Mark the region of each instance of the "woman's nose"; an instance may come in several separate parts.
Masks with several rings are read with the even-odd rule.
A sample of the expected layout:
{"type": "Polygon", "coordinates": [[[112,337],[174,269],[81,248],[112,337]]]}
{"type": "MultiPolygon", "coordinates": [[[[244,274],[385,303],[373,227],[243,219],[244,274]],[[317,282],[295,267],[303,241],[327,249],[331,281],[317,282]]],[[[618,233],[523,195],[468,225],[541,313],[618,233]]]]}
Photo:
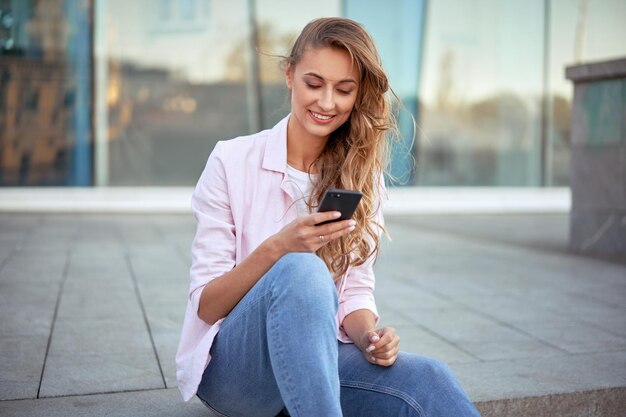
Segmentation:
{"type": "Polygon", "coordinates": [[[328,111],[332,110],[334,107],[334,95],[332,90],[324,90],[319,98],[318,103],[319,107],[323,110],[328,111]]]}

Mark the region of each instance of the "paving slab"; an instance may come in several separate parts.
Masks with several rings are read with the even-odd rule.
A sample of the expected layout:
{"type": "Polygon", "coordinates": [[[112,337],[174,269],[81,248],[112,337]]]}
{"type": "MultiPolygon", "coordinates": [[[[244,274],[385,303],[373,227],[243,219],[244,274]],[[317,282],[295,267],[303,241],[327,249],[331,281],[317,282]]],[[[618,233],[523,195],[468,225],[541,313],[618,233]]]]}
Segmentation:
{"type": "Polygon", "coordinates": [[[0,338],[0,381],[0,400],[5,400],[27,398],[37,398],[48,340],[48,335],[8,335],[4,334],[0,338]]]}
{"type": "Polygon", "coordinates": [[[47,398],[35,400],[7,401],[0,402],[0,414],[4,417],[99,417],[103,416],[114,417],[209,417],[208,410],[196,397],[185,404],[177,389],[158,389],[150,390],[79,396],[67,396],[59,398],[47,398]]]}
{"type": "Polygon", "coordinates": [[[60,287],[63,277],[66,253],[60,257],[40,256],[36,261],[17,252],[13,252],[12,256],[1,265],[0,273],[0,400],[23,398],[35,398],[38,393],[51,328],[60,287]]]}
{"type": "Polygon", "coordinates": [[[120,354],[103,352],[93,353],[67,354],[63,352],[52,351],[48,355],[41,385],[40,397],[50,397],[135,390],[164,388],[163,378],[156,361],[154,351],[147,349],[138,353],[133,352],[120,354]]]}
{"type": "Polygon", "coordinates": [[[66,282],[59,303],[58,316],[53,329],[49,351],[42,379],[40,393],[42,397],[152,388],[165,388],[158,360],[125,256],[117,251],[106,253],[96,252],[88,257],[81,256],[80,251],[73,251],[68,270],[66,282]]]}
{"type": "Polygon", "coordinates": [[[626,387],[626,351],[591,354],[528,358],[483,362],[451,364],[451,367],[459,378],[472,400],[477,402],[550,395],[562,393],[573,393],[594,390],[626,387]]]}

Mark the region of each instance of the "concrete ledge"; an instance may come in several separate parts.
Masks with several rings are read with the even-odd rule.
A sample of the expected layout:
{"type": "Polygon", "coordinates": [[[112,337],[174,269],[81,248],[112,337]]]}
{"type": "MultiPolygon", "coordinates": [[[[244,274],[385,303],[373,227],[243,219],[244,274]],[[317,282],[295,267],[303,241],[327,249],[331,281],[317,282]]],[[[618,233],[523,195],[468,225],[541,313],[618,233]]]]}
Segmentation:
{"type": "Polygon", "coordinates": [[[626,387],[616,388],[532,397],[497,400],[475,403],[481,413],[482,417],[525,417],[529,416],[540,417],[577,417],[581,416],[590,417],[622,417],[626,403],[626,387]]]}
{"type": "MultiPolygon", "coordinates": [[[[166,416],[171,417],[212,416],[209,411],[195,396],[188,404],[183,402],[177,389],[160,389],[129,392],[23,400],[0,401],[0,414],[7,417],[18,416],[72,417],[77,416],[166,416]]],[[[532,397],[506,399],[475,403],[483,417],[554,417],[621,417],[626,406],[626,387],[600,390],[588,391],[532,397]]]]}
{"type": "Polygon", "coordinates": [[[571,80],[575,83],[586,82],[597,80],[602,80],[623,77],[626,75],[626,58],[620,58],[615,60],[596,62],[586,63],[570,66],[566,68],[566,78],[571,80]]]}
{"type": "MultiPolygon", "coordinates": [[[[60,187],[58,188],[0,188],[0,212],[41,213],[190,213],[190,201],[193,187],[94,187],[82,188],[60,187]]],[[[384,207],[387,214],[517,213],[569,213],[571,202],[571,194],[569,188],[494,188],[490,187],[460,188],[427,188],[408,187],[404,188],[389,188],[388,193],[389,199],[384,207]]]]}

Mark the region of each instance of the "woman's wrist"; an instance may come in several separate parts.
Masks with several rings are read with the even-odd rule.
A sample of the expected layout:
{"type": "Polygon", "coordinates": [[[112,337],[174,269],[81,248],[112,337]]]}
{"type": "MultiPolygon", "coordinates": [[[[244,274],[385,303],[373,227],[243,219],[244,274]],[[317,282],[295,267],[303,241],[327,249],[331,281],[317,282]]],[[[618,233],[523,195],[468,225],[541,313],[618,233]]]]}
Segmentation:
{"type": "Polygon", "coordinates": [[[264,241],[262,245],[263,245],[266,252],[267,256],[275,262],[279,260],[283,256],[287,253],[280,241],[280,239],[276,236],[278,235],[274,235],[264,241]]]}
{"type": "Polygon", "coordinates": [[[347,315],[342,322],[342,326],[352,341],[363,351],[370,345],[369,334],[375,331],[375,315],[369,309],[359,309],[347,315]]]}

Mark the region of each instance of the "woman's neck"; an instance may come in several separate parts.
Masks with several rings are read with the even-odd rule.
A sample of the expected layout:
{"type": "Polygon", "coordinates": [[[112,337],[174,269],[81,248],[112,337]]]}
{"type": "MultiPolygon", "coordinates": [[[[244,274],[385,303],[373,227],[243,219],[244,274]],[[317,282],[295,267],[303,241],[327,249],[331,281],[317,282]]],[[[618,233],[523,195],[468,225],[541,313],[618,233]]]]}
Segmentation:
{"type": "Polygon", "coordinates": [[[290,166],[304,172],[317,173],[317,169],[313,164],[323,150],[329,138],[323,138],[309,134],[296,123],[292,123],[293,115],[289,121],[287,129],[287,161],[290,166]]]}

